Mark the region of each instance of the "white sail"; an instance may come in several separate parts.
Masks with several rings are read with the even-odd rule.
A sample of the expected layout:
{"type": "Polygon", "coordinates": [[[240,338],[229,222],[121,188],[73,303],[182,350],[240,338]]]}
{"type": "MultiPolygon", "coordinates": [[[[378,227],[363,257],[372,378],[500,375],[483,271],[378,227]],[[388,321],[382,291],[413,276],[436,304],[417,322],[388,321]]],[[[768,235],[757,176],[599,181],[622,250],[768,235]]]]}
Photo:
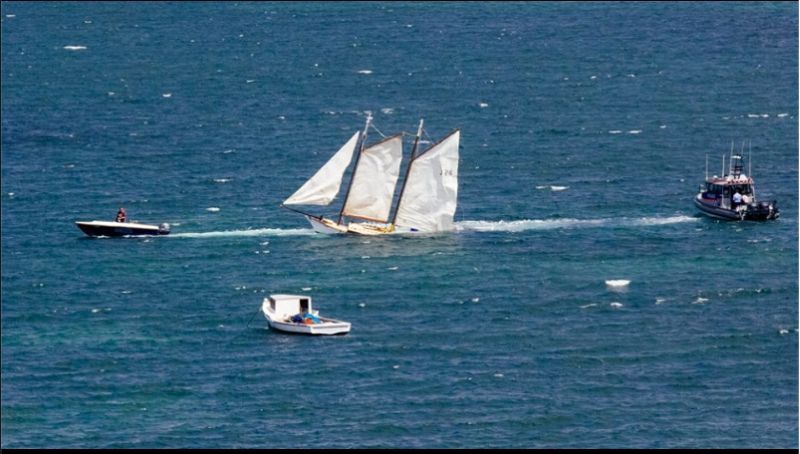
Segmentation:
{"type": "Polygon", "coordinates": [[[293,194],[283,202],[286,205],[328,205],[333,201],[339,191],[344,172],[349,165],[352,159],[352,155],[360,134],[356,132],[345,145],[341,147],[333,157],[322,167],[301,187],[293,194]]]}
{"type": "Polygon", "coordinates": [[[460,130],[456,131],[420,155],[411,162],[404,191],[398,206],[395,225],[410,228],[423,232],[434,232],[452,230],[457,203],[460,130]]]}
{"type": "Polygon", "coordinates": [[[363,150],[358,160],[358,166],[354,171],[353,179],[348,197],[345,203],[343,215],[356,217],[384,223],[388,218],[390,212],[396,184],[399,176],[400,165],[402,158],[402,136],[398,135],[382,141],[363,150]]]}

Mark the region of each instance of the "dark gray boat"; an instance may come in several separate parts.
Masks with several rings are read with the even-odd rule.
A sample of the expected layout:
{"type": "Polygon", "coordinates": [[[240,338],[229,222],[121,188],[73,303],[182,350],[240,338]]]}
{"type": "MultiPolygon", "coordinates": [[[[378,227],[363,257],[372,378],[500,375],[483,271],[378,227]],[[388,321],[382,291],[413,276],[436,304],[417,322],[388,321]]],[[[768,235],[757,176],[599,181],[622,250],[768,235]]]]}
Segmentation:
{"type": "Polygon", "coordinates": [[[724,168],[725,158],[723,154],[723,176],[708,177],[708,165],[706,161],[706,178],[704,184],[700,186],[698,194],[694,197],[694,204],[702,213],[714,218],[734,221],[747,220],[760,221],[777,219],[780,215],[776,200],[766,201],[758,201],[756,197],[754,179],[743,172],[744,167],[742,155],[732,153],[729,159],[728,171],[726,174],[724,168]]]}

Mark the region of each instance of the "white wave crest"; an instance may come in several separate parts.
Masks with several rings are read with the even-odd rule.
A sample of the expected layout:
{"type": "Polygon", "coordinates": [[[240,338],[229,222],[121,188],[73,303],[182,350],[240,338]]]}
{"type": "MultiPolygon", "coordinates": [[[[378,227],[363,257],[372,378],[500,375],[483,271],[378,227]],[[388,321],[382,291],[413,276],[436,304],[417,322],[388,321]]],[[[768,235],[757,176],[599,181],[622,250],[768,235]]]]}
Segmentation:
{"type": "Polygon", "coordinates": [[[74,45],[65,45],[67,46],[63,46],[63,49],[72,51],[85,50],[88,48],[86,46],[74,45]]]}

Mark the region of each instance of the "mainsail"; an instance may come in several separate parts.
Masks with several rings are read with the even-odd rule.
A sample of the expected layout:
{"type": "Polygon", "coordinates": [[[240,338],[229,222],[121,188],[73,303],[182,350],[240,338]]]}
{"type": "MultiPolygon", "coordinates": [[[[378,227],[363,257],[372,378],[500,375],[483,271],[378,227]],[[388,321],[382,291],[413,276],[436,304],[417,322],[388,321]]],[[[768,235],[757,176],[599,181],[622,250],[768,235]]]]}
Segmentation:
{"type": "Polygon", "coordinates": [[[412,228],[422,232],[433,232],[453,230],[453,220],[457,205],[459,152],[460,130],[457,129],[445,138],[412,160],[409,164],[404,191],[399,202],[394,225],[412,228]]]}
{"type": "Polygon", "coordinates": [[[360,133],[356,132],[345,145],[341,147],[333,157],[310,179],[292,195],[283,202],[284,205],[328,205],[333,201],[340,189],[342,179],[345,171],[352,159],[352,156],[359,138],[360,133]]]}
{"type": "Polygon", "coordinates": [[[396,184],[399,176],[400,165],[402,158],[402,135],[396,135],[388,138],[369,147],[362,151],[352,179],[351,188],[344,206],[343,215],[379,222],[386,222],[390,212],[396,184]]]}

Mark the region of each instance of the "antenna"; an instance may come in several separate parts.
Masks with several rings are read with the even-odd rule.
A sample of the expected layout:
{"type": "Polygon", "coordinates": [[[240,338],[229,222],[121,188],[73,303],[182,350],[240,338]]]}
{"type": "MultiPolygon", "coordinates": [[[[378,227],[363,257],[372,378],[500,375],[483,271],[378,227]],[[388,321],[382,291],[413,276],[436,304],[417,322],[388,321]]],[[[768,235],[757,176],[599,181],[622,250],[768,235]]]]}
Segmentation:
{"type": "Polygon", "coordinates": [[[722,161],[722,173],[719,175],[722,177],[726,176],[725,175],[725,154],[723,154],[722,161]]]}
{"type": "Polygon", "coordinates": [[[708,155],[706,152],[705,161],[705,179],[708,180],[708,155]]]}
{"type": "Polygon", "coordinates": [[[748,169],[748,175],[751,179],[752,177],[752,141],[748,139],[749,143],[749,150],[748,169]]]}

